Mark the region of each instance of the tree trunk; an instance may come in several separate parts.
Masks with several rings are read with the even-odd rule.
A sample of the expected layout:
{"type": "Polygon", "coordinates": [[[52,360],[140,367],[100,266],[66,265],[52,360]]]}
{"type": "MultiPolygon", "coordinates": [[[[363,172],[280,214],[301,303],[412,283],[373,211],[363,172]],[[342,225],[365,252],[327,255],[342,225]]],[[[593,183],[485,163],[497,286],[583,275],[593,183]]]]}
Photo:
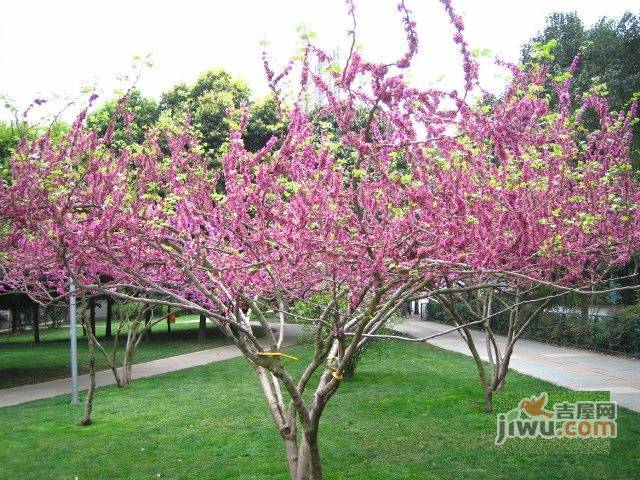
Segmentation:
{"type": "Polygon", "coordinates": [[[317,439],[317,433],[313,433],[305,432],[302,438],[298,456],[298,469],[296,477],[296,480],[322,480],[323,476],[317,439]]]}
{"type": "Polygon", "coordinates": [[[113,363],[110,364],[110,369],[111,369],[114,376],[114,378],[118,387],[121,388],[125,386],[118,371],[118,370],[117,366],[113,363]]]}
{"type": "Polygon", "coordinates": [[[89,299],[89,312],[90,316],[89,320],[90,326],[91,331],[94,336],[96,335],[96,306],[95,297],[94,299],[93,297],[89,299]]]}
{"type": "Polygon", "coordinates": [[[491,387],[485,389],[485,408],[487,413],[492,413],[493,411],[493,391],[491,387]]]}
{"type": "Polygon", "coordinates": [[[13,302],[10,307],[11,319],[11,332],[14,333],[18,330],[18,310],[17,306],[13,302]]]}
{"type": "Polygon", "coordinates": [[[125,371],[125,379],[123,383],[125,386],[130,384],[132,380],[132,367],[130,359],[124,367],[125,371]]]}
{"type": "Polygon", "coordinates": [[[485,406],[487,413],[491,413],[493,410],[492,394],[493,390],[493,384],[488,380],[484,365],[468,328],[464,327],[463,330],[466,338],[465,339],[476,365],[479,375],[485,398],[485,406]]]}
{"type": "Polygon", "coordinates": [[[151,328],[146,328],[149,324],[151,321],[152,314],[151,309],[147,309],[144,316],[145,330],[144,335],[150,337],[152,334],[151,328]]]}
{"type": "Polygon", "coordinates": [[[515,340],[514,340],[512,344],[508,345],[504,353],[501,364],[498,365],[497,382],[494,386],[493,391],[495,392],[500,391],[503,387],[505,383],[507,374],[509,370],[509,366],[511,357],[513,353],[515,340]]]}
{"type": "Polygon", "coordinates": [[[79,425],[84,426],[90,425],[92,421],[91,416],[93,404],[93,400],[96,383],[95,378],[96,372],[95,349],[92,335],[87,335],[89,354],[89,374],[90,382],[85,401],[83,415],[79,425]]]}
{"type": "Polygon", "coordinates": [[[346,364],[342,372],[343,377],[344,377],[348,379],[352,379],[354,376],[358,361],[359,361],[358,354],[355,354],[346,364]]]}
{"type": "Polygon", "coordinates": [[[140,322],[137,320],[130,324],[128,330],[122,365],[122,381],[125,386],[130,384],[132,379],[132,367],[133,359],[138,342],[144,338],[144,331],[139,333],[140,322]]]}
{"type": "Polygon", "coordinates": [[[298,448],[295,436],[295,433],[290,436],[283,438],[288,465],[291,479],[296,480],[298,461],[298,448]]]}
{"type": "Polygon", "coordinates": [[[131,381],[131,354],[129,348],[125,348],[123,361],[122,366],[122,373],[121,377],[123,386],[129,385],[131,381]]]}
{"type": "Polygon", "coordinates": [[[110,338],[112,337],[112,333],[111,329],[112,325],[113,306],[111,298],[107,298],[107,307],[105,325],[105,338],[110,338]]]}
{"type": "Polygon", "coordinates": [[[297,430],[296,425],[295,412],[291,412],[287,413],[277,380],[272,373],[257,365],[256,371],[263,393],[269,407],[272,417],[284,443],[286,456],[288,464],[291,480],[296,480],[298,464],[297,430]]]}
{"type": "Polygon", "coordinates": [[[206,343],[206,316],[202,314],[200,316],[199,322],[198,337],[198,341],[202,343],[206,343]]]}
{"type": "Polygon", "coordinates": [[[131,382],[131,365],[130,360],[126,355],[122,366],[122,373],[121,377],[122,381],[122,385],[125,386],[129,385],[131,382]]]}
{"type": "Polygon", "coordinates": [[[40,308],[38,303],[33,302],[32,309],[32,326],[34,341],[36,344],[40,343],[39,327],[40,319],[40,308]]]}

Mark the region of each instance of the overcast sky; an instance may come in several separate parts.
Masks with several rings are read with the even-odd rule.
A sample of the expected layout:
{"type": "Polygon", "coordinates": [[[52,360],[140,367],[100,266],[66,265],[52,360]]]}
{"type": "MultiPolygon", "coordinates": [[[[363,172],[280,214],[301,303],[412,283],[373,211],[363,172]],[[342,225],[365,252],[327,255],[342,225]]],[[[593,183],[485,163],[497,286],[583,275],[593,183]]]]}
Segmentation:
{"type": "MultiPolygon", "coordinates": [[[[248,80],[258,95],[267,92],[260,57],[260,39],[267,39],[276,64],[283,62],[296,50],[296,27],[303,24],[318,35],[317,41],[326,48],[347,51],[345,32],[349,26],[342,0],[256,0],[210,1],[116,0],[103,1],[81,0],[22,0],[3,3],[0,9],[0,92],[13,98],[21,109],[36,96],[75,95],[83,85],[96,83],[104,98],[109,97],[118,85],[116,78],[131,71],[132,56],[152,54],[154,67],[145,72],[139,85],[145,94],[155,96],[180,81],[193,82],[199,73],[208,68],[221,67],[248,80]]],[[[545,16],[554,11],[576,11],[588,26],[604,15],[617,17],[627,10],[640,13],[638,0],[454,0],[453,5],[465,18],[467,39],[472,48],[488,49],[505,59],[517,61],[521,45],[544,26],[545,16]]],[[[437,0],[407,0],[407,5],[413,10],[420,37],[420,57],[409,74],[412,82],[423,84],[438,81],[448,88],[460,86],[460,61],[451,39],[452,31],[437,0]]],[[[356,0],[358,23],[358,39],[366,56],[394,60],[404,52],[405,44],[395,0],[356,0]]],[[[482,82],[490,88],[497,88],[501,83],[492,67],[483,67],[482,82]]]]}

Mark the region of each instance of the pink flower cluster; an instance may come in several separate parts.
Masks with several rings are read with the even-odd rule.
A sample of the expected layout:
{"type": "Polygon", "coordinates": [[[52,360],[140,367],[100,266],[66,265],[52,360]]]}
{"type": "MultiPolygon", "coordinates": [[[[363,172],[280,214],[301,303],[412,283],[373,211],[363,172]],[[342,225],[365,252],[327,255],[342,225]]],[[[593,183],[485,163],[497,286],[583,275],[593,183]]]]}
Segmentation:
{"type": "MultiPolygon", "coordinates": [[[[0,246],[4,288],[26,288],[34,297],[66,292],[69,276],[82,286],[168,300],[218,311],[233,308],[240,296],[301,298],[338,287],[347,289],[353,305],[374,290],[386,291],[417,279],[428,280],[427,288],[436,288],[451,280],[480,278],[489,275],[575,286],[601,279],[611,265],[627,262],[638,246],[638,186],[630,173],[629,153],[631,114],[609,112],[606,98],[595,92],[584,99],[577,117],[569,110],[569,80],[555,83],[561,107],[554,111],[548,99],[546,67],[537,64],[525,70],[510,65],[514,78],[501,98],[473,103],[467,98],[477,81],[477,66],[463,37],[463,24],[448,0],[442,0],[462,53],[466,92],[462,93],[412,87],[391,65],[366,61],[355,50],[344,69],[332,68],[332,58],[310,42],[301,61],[302,80],[296,102],[283,106],[289,126],[282,138],[273,138],[256,154],[244,148],[242,137],[247,111],[231,134],[221,170],[213,170],[186,127],[149,133],[145,146],[115,151],[108,134],[101,138],[85,127],[83,112],[67,135],[55,142],[48,134],[22,147],[12,160],[12,184],[3,186],[0,199],[0,246]],[[600,126],[591,132],[581,122],[580,111],[596,111],[600,126]],[[321,98],[321,108],[308,110],[308,97],[321,98]]],[[[402,0],[400,4],[409,50],[394,66],[406,68],[417,51],[416,27],[402,0]]],[[[277,76],[264,60],[271,87],[296,70],[291,63],[277,76]]]]}

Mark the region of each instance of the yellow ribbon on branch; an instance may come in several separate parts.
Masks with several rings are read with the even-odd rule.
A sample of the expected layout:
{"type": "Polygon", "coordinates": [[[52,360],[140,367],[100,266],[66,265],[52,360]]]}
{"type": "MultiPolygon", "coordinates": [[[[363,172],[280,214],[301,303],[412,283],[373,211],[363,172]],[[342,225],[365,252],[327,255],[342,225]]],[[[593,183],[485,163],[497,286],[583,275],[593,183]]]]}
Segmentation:
{"type": "Polygon", "coordinates": [[[329,367],[329,368],[332,372],[332,377],[339,381],[340,381],[343,379],[343,375],[339,373],[339,370],[333,367],[329,367]]]}
{"type": "Polygon", "coordinates": [[[291,359],[295,361],[299,361],[299,358],[294,356],[290,355],[280,352],[256,352],[256,355],[263,356],[283,357],[291,359]]]}

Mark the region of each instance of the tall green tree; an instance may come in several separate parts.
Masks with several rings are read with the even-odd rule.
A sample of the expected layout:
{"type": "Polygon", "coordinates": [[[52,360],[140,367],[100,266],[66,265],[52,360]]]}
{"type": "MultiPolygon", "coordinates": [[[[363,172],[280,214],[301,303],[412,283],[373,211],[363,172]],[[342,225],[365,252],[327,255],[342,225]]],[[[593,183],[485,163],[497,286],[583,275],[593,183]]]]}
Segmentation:
{"type": "Polygon", "coordinates": [[[20,139],[20,134],[18,128],[16,128],[14,124],[6,122],[0,122],[0,178],[9,181],[10,177],[10,169],[8,161],[10,157],[18,146],[20,139]]]}
{"type": "Polygon", "coordinates": [[[201,137],[201,140],[209,155],[216,156],[223,152],[228,138],[229,128],[226,111],[238,109],[243,103],[250,107],[250,115],[245,140],[247,146],[252,152],[262,147],[271,136],[280,133],[284,127],[276,112],[276,103],[271,96],[252,102],[252,90],[243,79],[236,77],[221,69],[214,69],[203,72],[192,86],[182,83],[177,84],[161,96],[160,107],[161,111],[169,111],[174,115],[188,114],[192,124],[201,137]]]}
{"type": "Polygon", "coordinates": [[[250,112],[246,131],[244,135],[244,141],[248,150],[252,151],[256,151],[263,147],[272,136],[280,136],[286,127],[285,120],[278,115],[277,110],[277,103],[273,96],[270,95],[265,97],[261,98],[250,104],[250,112]]]}
{"type": "MultiPolygon", "coordinates": [[[[547,44],[553,40],[557,41],[551,57],[547,59],[550,66],[552,76],[563,75],[568,69],[576,55],[580,54],[581,58],[579,67],[572,81],[572,87],[575,92],[584,93],[595,87],[607,93],[611,108],[618,110],[628,107],[632,98],[640,92],[640,16],[627,12],[618,19],[603,17],[591,27],[586,28],[576,12],[570,13],[554,13],[548,17],[545,28],[522,47],[522,60],[526,63],[531,61],[536,51],[534,45],[547,44]]],[[[632,145],[632,156],[636,169],[640,171],[640,128],[637,124],[634,130],[634,141],[632,145]]]]}
{"type": "Polygon", "coordinates": [[[10,158],[14,155],[19,146],[21,141],[26,138],[32,140],[47,130],[53,138],[58,138],[68,131],[68,125],[61,121],[57,121],[49,125],[32,125],[23,120],[14,120],[8,122],[0,121],[0,180],[4,180],[10,183],[11,175],[10,158]]]}
{"type": "Polygon", "coordinates": [[[133,89],[125,98],[127,111],[133,114],[130,122],[125,122],[122,114],[125,109],[120,107],[120,99],[109,100],[88,116],[87,125],[101,135],[105,133],[109,125],[113,121],[115,125],[113,140],[114,144],[121,147],[133,144],[141,144],[144,140],[145,132],[159,120],[160,110],[158,103],[152,98],[143,96],[139,89],[133,89]]]}
{"type": "Polygon", "coordinates": [[[218,153],[228,136],[228,126],[226,122],[226,109],[236,109],[244,102],[248,103],[251,95],[251,90],[248,84],[243,80],[235,77],[220,69],[206,71],[200,75],[194,84],[190,86],[180,83],[161,96],[160,106],[162,110],[169,110],[175,114],[189,114],[192,124],[201,135],[201,139],[208,153],[213,154],[218,153]]]}

